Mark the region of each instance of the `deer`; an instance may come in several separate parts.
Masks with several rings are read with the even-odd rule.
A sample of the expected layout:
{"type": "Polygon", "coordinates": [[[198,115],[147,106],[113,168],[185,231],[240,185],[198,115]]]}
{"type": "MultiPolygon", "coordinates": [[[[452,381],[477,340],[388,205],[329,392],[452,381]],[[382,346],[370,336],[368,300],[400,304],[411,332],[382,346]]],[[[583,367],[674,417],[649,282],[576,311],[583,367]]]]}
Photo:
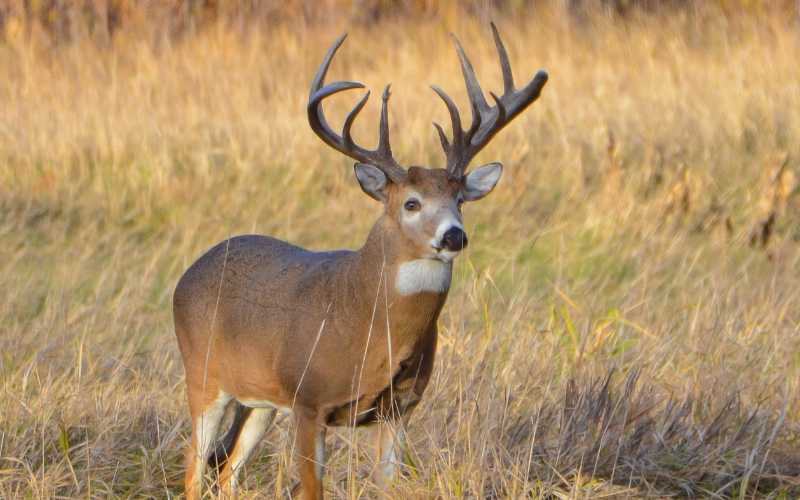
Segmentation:
{"type": "Polygon", "coordinates": [[[472,124],[465,130],[456,103],[439,87],[431,86],[448,110],[451,123],[451,138],[438,123],[433,123],[446,157],[446,167],[401,166],[394,158],[390,144],[388,110],[390,85],[383,91],[377,148],[369,150],[355,143],[350,129],[371,94],[368,89],[347,115],[340,135],[331,128],[322,109],[322,101],[343,91],[366,88],[353,80],[324,84],[329,67],[346,34],[332,43],[312,81],[307,105],[308,125],[326,145],[355,160],[354,175],[364,193],[382,204],[383,210],[359,250],[311,251],[269,236],[243,235],[228,238],[207,251],[180,278],[173,294],[174,327],[183,363],[192,427],[186,454],[185,491],[188,500],[200,498],[206,466],[216,469],[220,491],[236,496],[243,467],[280,410],[288,411],[295,423],[293,450],[300,480],[292,493],[306,499],[322,499],[327,428],[369,426],[376,439],[373,477],[384,488],[394,479],[403,448],[405,423],[421,399],[433,371],[437,342],[437,322],[450,290],[454,260],[468,245],[461,209],[463,203],[480,200],[494,189],[504,169],[497,161],[466,171],[471,161],[500,130],[538,99],[549,75],[541,69],[522,89],[516,89],[508,54],[494,23],[490,24],[500,64],[504,89],[501,96],[491,93],[492,105],[487,101],[471,63],[458,39],[452,35],[472,110],[472,124]],[[222,435],[221,424],[230,406],[234,408],[231,427],[222,435]]]}

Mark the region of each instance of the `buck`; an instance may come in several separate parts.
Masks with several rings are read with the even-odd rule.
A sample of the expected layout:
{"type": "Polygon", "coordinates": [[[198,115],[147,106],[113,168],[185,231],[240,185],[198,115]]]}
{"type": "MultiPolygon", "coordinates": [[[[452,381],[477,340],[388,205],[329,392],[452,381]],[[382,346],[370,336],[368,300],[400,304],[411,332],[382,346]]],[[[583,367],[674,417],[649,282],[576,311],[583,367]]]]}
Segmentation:
{"type": "Polygon", "coordinates": [[[437,321],[450,289],[453,260],[468,244],[461,213],[462,203],[479,200],[493,190],[502,173],[501,163],[490,163],[467,173],[469,162],[507,124],[538,98],[548,76],[540,70],[526,86],[516,90],[506,50],[493,23],[492,30],[502,72],[505,92],[499,97],[492,93],[493,107],[487,102],[471,64],[458,40],[454,39],[472,110],[472,126],[464,130],[457,105],[442,89],[432,86],[449,111],[453,134],[449,140],[441,126],[434,124],[446,156],[446,168],[402,167],[391,154],[388,117],[389,86],[383,91],[378,146],[373,151],[355,144],[350,129],[370,95],[368,90],[345,118],[341,136],[332,130],[322,110],[322,100],[340,92],[365,86],[349,80],[323,84],[331,62],[346,34],[333,43],[312,81],[307,110],[310,127],[327,145],[356,160],[355,175],[363,192],[383,204],[383,213],[375,222],[361,250],[313,252],[267,236],[245,235],[224,240],[201,257],[182,275],[174,294],[174,325],[184,365],[192,427],[185,479],[187,499],[200,497],[206,463],[217,469],[221,489],[235,495],[239,473],[280,408],[292,411],[296,426],[294,440],[300,477],[299,490],[306,499],[322,498],[326,427],[372,425],[377,438],[375,480],[384,485],[393,477],[402,445],[403,424],[423,394],[432,371],[437,343],[437,321]],[[235,405],[233,424],[215,448],[227,405],[235,405]]]}

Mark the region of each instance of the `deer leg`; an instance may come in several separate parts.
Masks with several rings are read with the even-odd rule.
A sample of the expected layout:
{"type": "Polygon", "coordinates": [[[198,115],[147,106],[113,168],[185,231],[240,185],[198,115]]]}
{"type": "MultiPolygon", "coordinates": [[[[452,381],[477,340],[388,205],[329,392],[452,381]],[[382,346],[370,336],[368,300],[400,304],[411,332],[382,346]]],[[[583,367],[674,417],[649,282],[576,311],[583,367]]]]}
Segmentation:
{"type": "Polygon", "coordinates": [[[208,466],[217,471],[218,474],[222,473],[235,446],[243,427],[253,409],[236,402],[235,405],[235,411],[233,420],[230,427],[227,432],[218,444],[214,452],[210,454],[208,461],[208,466]]]}
{"type": "MultiPolygon", "coordinates": [[[[316,417],[311,418],[296,411],[296,433],[300,480],[300,498],[307,500],[321,500],[323,496],[323,478],[325,462],[325,436],[326,430],[324,424],[317,421],[316,417]]],[[[297,487],[293,493],[298,493],[297,487]]]]}
{"type": "Polygon", "coordinates": [[[378,486],[385,488],[393,480],[396,475],[398,465],[402,465],[403,449],[405,441],[405,435],[402,422],[388,421],[381,421],[373,431],[376,439],[375,454],[375,467],[372,474],[373,479],[378,486]]]}
{"type": "Polygon", "coordinates": [[[231,401],[231,396],[218,390],[217,397],[203,404],[190,404],[192,412],[192,435],[186,458],[187,462],[185,480],[186,500],[200,499],[203,475],[208,457],[211,452],[213,443],[217,436],[220,424],[224,415],[226,406],[231,401]]]}
{"type": "Polygon", "coordinates": [[[276,414],[276,410],[272,408],[261,408],[250,410],[240,429],[232,447],[228,451],[227,461],[220,477],[223,495],[232,498],[237,495],[238,483],[238,478],[247,461],[267,430],[271,426],[276,414]]]}

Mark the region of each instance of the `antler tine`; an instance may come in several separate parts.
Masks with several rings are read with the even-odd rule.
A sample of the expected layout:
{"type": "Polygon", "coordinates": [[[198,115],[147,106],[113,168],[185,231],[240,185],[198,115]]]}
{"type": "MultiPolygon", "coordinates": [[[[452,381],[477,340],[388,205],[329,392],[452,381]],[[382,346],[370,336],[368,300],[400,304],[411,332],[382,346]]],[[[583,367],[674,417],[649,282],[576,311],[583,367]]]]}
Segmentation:
{"type": "MultiPolygon", "coordinates": [[[[459,111],[456,105],[453,101],[440,87],[433,85],[431,87],[434,91],[444,102],[450,115],[452,131],[452,141],[449,146],[444,148],[447,156],[447,164],[448,171],[458,163],[460,158],[460,154],[463,150],[464,146],[464,135],[459,111]]],[[[444,146],[444,142],[446,138],[442,129],[438,124],[434,124],[436,127],[444,146]]]]}
{"type": "Polygon", "coordinates": [[[322,101],[326,98],[341,91],[365,87],[362,83],[350,81],[343,81],[335,82],[325,85],[324,80],[334,55],[346,38],[346,34],[339,37],[328,50],[319,69],[312,80],[307,107],[308,121],[312,129],[326,144],[350,157],[362,162],[369,163],[379,168],[393,181],[400,181],[405,178],[406,172],[396,161],[392,155],[389,136],[388,111],[389,87],[383,91],[379,143],[375,150],[366,149],[354,143],[351,133],[352,126],[356,118],[365,105],[370,95],[369,91],[359,100],[345,118],[341,136],[334,132],[326,120],[322,107],[322,101]]]}
{"type": "Polygon", "coordinates": [[[449,142],[444,131],[441,126],[437,123],[433,121],[433,125],[437,132],[442,146],[446,153],[449,150],[450,146],[449,142]]]}
{"type": "Polygon", "coordinates": [[[472,109],[473,122],[470,128],[470,132],[474,132],[480,125],[482,121],[482,113],[488,112],[490,108],[486,100],[475,73],[473,67],[466,54],[460,42],[456,36],[451,34],[455,44],[465,82],[472,109]]]}
{"type": "Polygon", "coordinates": [[[322,88],[323,83],[331,62],[336,52],[343,43],[347,36],[346,32],[334,41],[334,42],[328,50],[319,68],[312,81],[309,99],[314,95],[314,93],[322,88]]]}
{"type": "Polygon", "coordinates": [[[514,92],[514,86],[513,75],[507,52],[494,22],[490,23],[495,44],[498,53],[503,77],[504,89],[504,95],[508,95],[514,92]]]}
{"type": "Polygon", "coordinates": [[[390,95],[390,90],[391,84],[388,84],[385,88],[382,97],[382,102],[380,119],[379,140],[378,151],[384,155],[390,157],[392,156],[391,146],[389,139],[388,107],[388,103],[390,95]]]}
{"type": "Polygon", "coordinates": [[[346,117],[343,127],[342,135],[344,140],[344,144],[350,147],[354,146],[351,134],[351,128],[356,118],[370,97],[371,92],[368,90],[364,95],[348,114],[346,117]]]}
{"type": "Polygon", "coordinates": [[[439,96],[445,101],[453,121],[453,134],[452,143],[448,142],[441,127],[435,124],[447,158],[447,169],[450,176],[457,178],[462,177],[470,161],[491,139],[494,135],[538,98],[548,78],[547,73],[540,70],[522,90],[515,90],[513,75],[507,52],[495,24],[490,23],[503,77],[504,92],[501,97],[489,92],[496,105],[491,108],[486,100],[472,66],[458,39],[453,36],[473,113],[473,121],[471,127],[465,134],[462,130],[457,108],[451,99],[438,87],[433,87],[439,96]]]}
{"type": "Polygon", "coordinates": [[[453,145],[459,144],[462,138],[463,132],[460,114],[456,105],[454,102],[440,87],[433,85],[431,87],[434,91],[444,102],[450,114],[453,137],[453,145]]]}

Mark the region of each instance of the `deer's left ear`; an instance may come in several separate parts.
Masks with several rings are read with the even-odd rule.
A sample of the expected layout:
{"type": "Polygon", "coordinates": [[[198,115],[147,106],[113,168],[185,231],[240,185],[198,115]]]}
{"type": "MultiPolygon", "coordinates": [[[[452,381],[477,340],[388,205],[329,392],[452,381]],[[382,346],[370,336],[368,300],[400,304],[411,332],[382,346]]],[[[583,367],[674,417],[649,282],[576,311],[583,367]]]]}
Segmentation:
{"type": "Polygon", "coordinates": [[[493,190],[500,178],[503,170],[502,164],[494,162],[482,166],[468,173],[464,182],[464,189],[463,193],[465,201],[473,201],[481,199],[493,190]]]}

